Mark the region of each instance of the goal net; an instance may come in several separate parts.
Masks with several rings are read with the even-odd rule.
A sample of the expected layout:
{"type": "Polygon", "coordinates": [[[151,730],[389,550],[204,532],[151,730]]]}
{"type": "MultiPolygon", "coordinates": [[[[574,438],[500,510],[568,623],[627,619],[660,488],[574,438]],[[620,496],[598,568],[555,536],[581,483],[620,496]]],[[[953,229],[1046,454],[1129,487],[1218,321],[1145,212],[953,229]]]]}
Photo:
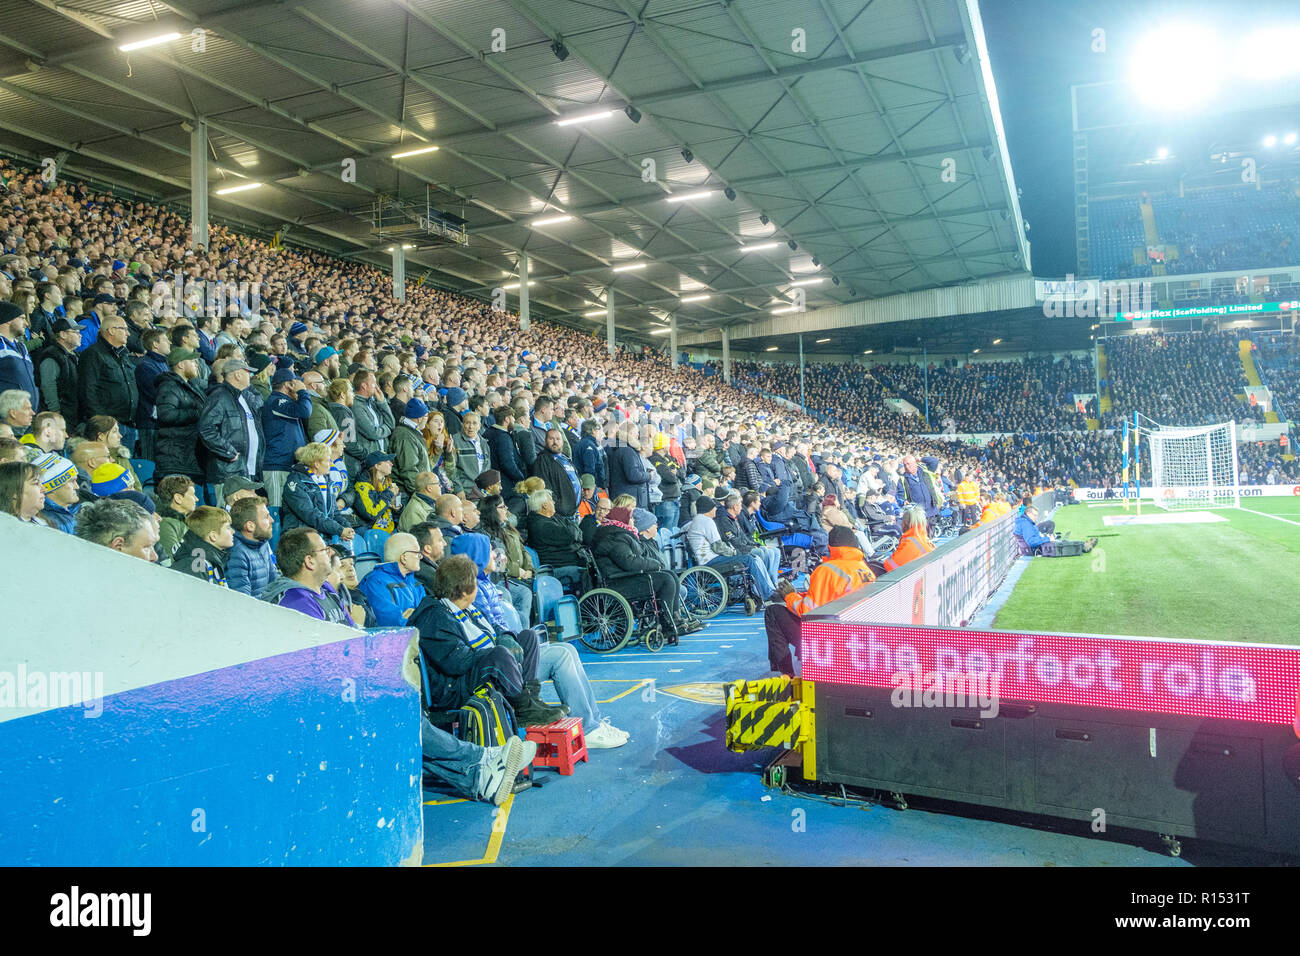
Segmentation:
{"type": "Polygon", "coordinates": [[[1194,427],[1144,425],[1142,431],[1148,443],[1153,499],[1158,507],[1168,510],[1197,510],[1240,506],[1236,433],[1235,421],[1220,424],[1194,427]]]}

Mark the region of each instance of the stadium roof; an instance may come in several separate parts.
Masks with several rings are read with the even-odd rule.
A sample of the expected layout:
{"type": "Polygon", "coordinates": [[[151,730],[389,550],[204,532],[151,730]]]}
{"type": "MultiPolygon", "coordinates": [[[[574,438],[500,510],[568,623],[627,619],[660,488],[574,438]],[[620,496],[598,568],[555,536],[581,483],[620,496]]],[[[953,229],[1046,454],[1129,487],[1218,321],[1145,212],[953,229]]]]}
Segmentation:
{"type": "Polygon", "coordinates": [[[600,309],[615,266],[646,260],[646,269],[617,274],[616,311],[620,326],[644,332],[675,312],[683,332],[754,320],[788,297],[794,279],[825,277],[805,289],[808,309],[1027,272],[1028,252],[984,41],[974,0],[613,0],[601,6],[562,0],[303,0],[299,3],[216,0],[36,0],[0,26],[0,100],[5,144],[33,156],[68,150],[70,168],[185,202],[190,170],[188,124],[205,117],[209,128],[211,190],[251,180],[266,186],[211,200],[212,211],[272,228],[291,222],[294,234],[371,262],[386,263],[388,242],[372,235],[367,210],[379,195],[432,205],[468,220],[467,246],[422,244],[407,256],[407,274],[484,297],[516,273],[518,249],[529,253],[533,313],[569,320],[600,309]],[[181,37],[126,54],[119,45],[169,32],[181,37]],[[609,117],[561,126],[557,121],[607,110],[609,117]],[[356,159],[356,184],[341,181],[342,162],[356,159]],[[563,213],[572,221],[534,228],[531,221],[563,213]],[[437,145],[439,150],[394,160],[392,154],[437,145]],[[763,241],[781,243],[770,250],[740,251],[763,241]],[[709,188],[708,198],[668,201],[709,188]]]}

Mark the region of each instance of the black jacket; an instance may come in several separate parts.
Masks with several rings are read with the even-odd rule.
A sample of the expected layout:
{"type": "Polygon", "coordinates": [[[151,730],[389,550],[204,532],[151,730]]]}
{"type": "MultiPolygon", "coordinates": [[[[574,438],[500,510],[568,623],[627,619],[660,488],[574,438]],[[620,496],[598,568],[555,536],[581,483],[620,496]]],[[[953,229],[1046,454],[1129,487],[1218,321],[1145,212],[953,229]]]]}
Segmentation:
{"type": "Polygon", "coordinates": [[[543,449],[534,461],[532,469],[534,475],[541,478],[545,483],[547,489],[552,492],[555,504],[556,514],[561,517],[570,517],[576,514],[578,502],[572,483],[558,457],[548,450],[543,449]]]}
{"type": "Polygon", "coordinates": [[[535,550],[541,563],[553,567],[580,566],[584,563],[578,551],[582,544],[582,537],[578,524],[558,516],[544,517],[536,513],[529,513],[526,523],[528,534],[527,544],[535,550]]]}
{"type": "Polygon", "coordinates": [[[260,474],[266,447],[265,435],[261,419],[261,403],[252,388],[242,393],[222,381],[212,386],[201,414],[199,424],[199,434],[207,454],[207,480],[211,483],[222,483],[229,476],[249,473],[247,458],[249,446],[245,414],[239,403],[241,393],[248,406],[258,438],[257,461],[252,463],[252,474],[260,474]]]}
{"type": "Polygon", "coordinates": [[[758,491],[763,491],[765,487],[756,459],[745,458],[736,467],[736,487],[758,491]]]}
{"type": "Polygon", "coordinates": [[[593,538],[593,554],[602,576],[607,582],[630,575],[663,570],[663,562],[649,555],[637,535],[615,525],[603,525],[597,528],[593,538]]]}
{"type": "Polygon", "coordinates": [[[110,415],[126,428],[134,425],[138,402],[138,394],[133,363],[125,348],[115,350],[102,339],[98,339],[81,354],[79,361],[79,387],[81,416],[83,421],[95,415],[110,415]]]}
{"type": "Polygon", "coordinates": [[[425,701],[426,708],[431,711],[445,711],[459,708],[471,695],[474,688],[469,686],[470,677],[477,655],[489,649],[476,651],[468,644],[461,626],[440,599],[429,596],[413,612],[408,623],[419,631],[419,650],[425,663],[429,684],[425,701]]]}
{"type": "Polygon", "coordinates": [[[714,520],[721,539],[742,554],[746,554],[755,548],[755,543],[751,537],[747,535],[736,519],[732,518],[720,505],[715,513],[714,520]]]}
{"type": "Polygon", "coordinates": [[[338,534],[350,524],[339,511],[336,496],[328,491],[322,492],[315,479],[304,464],[298,463],[291,469],[283,491],[281,510],[282,531],[287,531],[296,527],[311,527],[327,539],[338,534]]]}
{"type": "Polygon", "coordinates": [[[70,433],[80,422],[79,366],[78,355],[65,349],[56,342],[44,346],[33,357],[35,374],[41,393],[41,406],[44,410],[55,411],[63,415],[70,433]],[[48,361],[52,362],[57,374],[42,377],[41,366],[48,361]]]}
{"type": "Polygon", "coordinates": [[[636,500],[636,507],[649,511],[649,486],[651,479],[645,469],[638,451],[627,444],[619,444],[607,449],[607,468],[610,499],[614,499],[623,494],[632,495],[636,500]]]}
{"type": "Polygon", "coordinates": [[[493,426],[484,430],[483,435],[488,443],[493,468],[501,472],[503,479],[503,489],[513,493],[514,484],[523,481],[528,476],[515,444],[510,433],[499,427],[493,426]]]}
{"type": "Polygon", "coordinates": [[[199,421],[206,399],[196,379],[188,382],[172,370],[159,375],[155,382],[158,431],[155,444],[156,474],[161,477],[173,474],[186,475],[202,484],[204,474],[202,463],[202,447],[199,437],[199,421]]]}
{"type": "Polygon", "coordinates": [[[678,501],[681,496],[681,490],[682,470],[674,459],[660,451],[653,454],[649,460],[656,470],[660,477],[660,491],[664,501],[678,501]]]}
{"type": "Polygon", "coordinates": [[[799,490],[805,494],[811,493],[815,479],[808,465],[807,461],[803,456],[796,454],[788,462],[789,466],[800,486],[799,490]]]}

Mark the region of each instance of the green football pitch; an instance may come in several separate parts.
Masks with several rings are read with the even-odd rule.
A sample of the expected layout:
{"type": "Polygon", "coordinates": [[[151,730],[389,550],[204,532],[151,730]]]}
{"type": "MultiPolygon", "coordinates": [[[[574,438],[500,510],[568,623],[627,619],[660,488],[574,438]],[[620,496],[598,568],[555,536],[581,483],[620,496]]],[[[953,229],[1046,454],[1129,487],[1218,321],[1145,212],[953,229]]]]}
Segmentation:
{"type": "MultiPolygon", "coordinates": [[[[1243,508],[1209,512],[1228,520],[1209,524],[1104,526],[1103,516],[1125,514],[1122,505],[1090,506],[1084,502],[1060,508],[1055,514],[1057,529],[1078,540],[1096,536],[1099,544],[1090,554],[1066,558],[1033,558],[995,618],[996,629],[1086,633],[1300,644],[1300,617],[1295,600],[1300,576],[1300,498],[1243,499],[1243,508]]],[[[1162,513],[1145,501],[1142,514],[1162,513]]]]}

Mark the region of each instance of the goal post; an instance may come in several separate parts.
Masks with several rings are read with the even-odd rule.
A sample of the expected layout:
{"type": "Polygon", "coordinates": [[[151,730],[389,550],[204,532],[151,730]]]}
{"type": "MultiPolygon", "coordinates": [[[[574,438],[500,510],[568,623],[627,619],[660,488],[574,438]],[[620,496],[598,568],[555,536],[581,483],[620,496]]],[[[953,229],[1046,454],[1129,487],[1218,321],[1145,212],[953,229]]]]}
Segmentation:
{"type": "Polygon", "coordinates": [[[1204,426],[1163,426],[1149,421],[1139,422],[1136,428],[1148,443],[1153,504],[1165,510],[1195,510],[1240,507],[1240,497],[1236,426],[1234,421],[1204,426]]]}

